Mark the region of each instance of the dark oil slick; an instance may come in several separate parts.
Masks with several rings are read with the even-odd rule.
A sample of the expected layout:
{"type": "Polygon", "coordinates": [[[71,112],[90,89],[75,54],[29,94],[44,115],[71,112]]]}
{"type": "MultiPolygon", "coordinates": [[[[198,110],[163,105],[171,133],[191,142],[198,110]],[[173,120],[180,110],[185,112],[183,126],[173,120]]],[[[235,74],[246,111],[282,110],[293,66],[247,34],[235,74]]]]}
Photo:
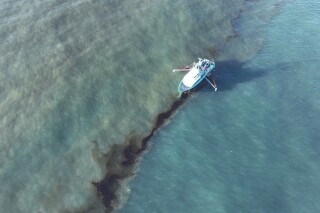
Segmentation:
{"type": "Polygon", "coordinates": [[[119,205],[119,201],[117,193],[121,185],[122,180],[131,176],[134,175],[134,169],[136,165],[138,158],[148,147],[148,143],[157,130],[165,124],[166,122],[187,99],[190,94],[182,94],[182,96],[174,102],[168,110],[159,114],[155,120],[154,125],[151,130],[149,134],[141,139],[139,137],[135,136],[129,138],[122,144],[116,144],[112,145],[107,157],[106,168],[107,166],[107,173],[101,181],[91,183],[96,187],[99,194],[106,208],[106,212],[110,212],[119,205]]]}

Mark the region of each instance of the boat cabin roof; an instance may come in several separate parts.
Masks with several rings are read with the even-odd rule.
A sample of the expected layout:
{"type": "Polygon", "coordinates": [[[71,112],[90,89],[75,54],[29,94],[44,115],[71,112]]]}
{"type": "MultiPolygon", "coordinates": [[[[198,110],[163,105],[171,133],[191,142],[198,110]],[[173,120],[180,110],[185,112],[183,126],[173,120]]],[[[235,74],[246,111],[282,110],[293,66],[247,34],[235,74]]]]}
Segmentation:
{"type": "Polygon", "coordinates": [[[202,79],[202,73],[204,73],[204,71],[199,69],[195,67],[194,67],[184,76],[183,80],[183,84],[188,87],[192,87],[201,77],[202,79]]]}

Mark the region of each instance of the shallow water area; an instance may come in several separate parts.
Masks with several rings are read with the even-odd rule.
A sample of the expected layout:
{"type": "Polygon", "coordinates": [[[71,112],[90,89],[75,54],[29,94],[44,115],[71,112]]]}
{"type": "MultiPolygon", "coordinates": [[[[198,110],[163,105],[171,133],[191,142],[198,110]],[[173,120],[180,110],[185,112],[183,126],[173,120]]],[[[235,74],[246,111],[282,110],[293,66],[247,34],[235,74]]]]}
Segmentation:
{"type": "MultiPolygon", "coordinates": [[[[251,6],[261,2],[234,1],[198,1],[194,2],[176,1],[150,1],[136,0],[128,2],[79,0],[70,2],[51,0],[35,1],[4,1],[0,7],[0,83],[0,136],[0,180],[3,186],[0,192],[0,209],[4,212],[23,212],[104,211],[102,204],[91,182],[100,180],[106,172],[105,156],[111,144],[124,142],[125,138],[133,134],[142,135],[149,133],[155,116],[167,108],[177,96],[176,86],[182,76],[171,73],[172,68],[194,61],[198,56],[211,57],[222,60],[232,60],[244,61],[256,53],[261,45],[259,33],[255,36],[241,29],[243,22],[250,21],[242,17],[243,11],[254,13],[251,6]],[[250,40],[243,39],[250,34],[250,40]]],[[[277,8],[271,4],[267,7],[268,14],[276,13],[277,8]]],[[[269,16],[255,16],[258,20],[268,20],[269,16]]],[[[252,25],[255,30],[259,32],[259,25],[252,25]]]]}
{"type": "Polygon", "coordinates": [[[244,63],[235,61],[221,61],[216,63],[218,71],[216,78],[219,89],[214,95],[209,87],[194,95],[191,99],[168,124],[153,138],[150,150],[143,158],[135,178],[129,185],[131,193],[127,203],[119,212],[263,212],[285,212],[308,213],[320,211],[319,201],[320,197],[320,172],[319,159],[320,147],[318,143],[320,136],[318,129],[320,125],[319,103],[320,75],[318,71],[320,66],[318,58],[320,47],[318,41],[320,18],[319,14],[320,4],[316,1],[306,1],[295,0],[289,2],[282,7],[279,13],[266,27],[266,36],[261,50],[250,60],[244,63]]]}

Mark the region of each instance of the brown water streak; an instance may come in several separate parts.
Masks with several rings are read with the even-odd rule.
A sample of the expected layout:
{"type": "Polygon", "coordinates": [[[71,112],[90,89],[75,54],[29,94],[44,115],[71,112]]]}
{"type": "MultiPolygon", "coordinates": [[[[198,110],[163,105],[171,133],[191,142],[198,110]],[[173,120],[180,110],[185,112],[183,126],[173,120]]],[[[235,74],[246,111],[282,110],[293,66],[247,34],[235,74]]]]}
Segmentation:
{"type": "Polygon", "coordinates": [[[91,182],[95,186],[100,197],[103,201],[103,203],[106,208],[106,212],[110,212],[119,206],[119,201],[118,192],[121,186],[121,181],[133,175],[134,175],[134,169],[137,162],[139,156],[147,149],[148,143],[156,131],[165,124],[166,120],[171,117],[174,112],[186,101],[189,96],[188,94],[183,94],[180,98],[174,101],[168,110],[159,114],[156,118],[153,126],[150,132],[146,137],[140,138],[137,136],[132,136],[127,139],[123,144],[116,144],[112,145],[110,150],[108,153],[107,160],[106,164],[107,172],[105,176],[100,182],[91,182]]]}

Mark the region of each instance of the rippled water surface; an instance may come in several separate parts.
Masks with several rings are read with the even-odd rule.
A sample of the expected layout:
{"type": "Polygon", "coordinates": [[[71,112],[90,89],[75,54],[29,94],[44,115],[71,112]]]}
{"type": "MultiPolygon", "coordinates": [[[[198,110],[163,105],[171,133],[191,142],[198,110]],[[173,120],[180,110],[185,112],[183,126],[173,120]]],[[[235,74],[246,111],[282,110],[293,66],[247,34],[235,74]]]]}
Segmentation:
{"type": "Polygon", "coordinates": [[[111,144],[121,143],[131,134],[144,135],[150,130],[155,116],[166,109],[178,96],[176,87],[183,74],[171,73],[173,68],[189,64],[198,57],[215,58],[218,70],[216,78],[220,91],[213,95],[208,87],[193,95],[167,126],[159,131],[134,180],[123,192],[124,212],[176,212],[188,207],[190,212],[201,211],[234,212],[236,208],[244,212],[267,212],[266,206],[274,206],[273,212],[294,212],[292,203],[296,203],[296,212],[310,212],[311,207],[317,211],[318,168],[317,163],[319,147],[316,142],[319,136],[315,126],[319,126],[318,66],[319,4],[311,0],[306,4],[299,0],[247,1],[243,0],[187,1],[153,0],[149,1],[139,0],[128,1],[100,0],[96,1],[82,0],[67,1],[53,0],[12,1],[2,0],[0,6],[0,175],[0,212],[100,212],[105,210],[91,182],[100,180],[106,172],[105,157],[111,144]]]}
{"type": "Polygon", "coordinates": [[[130,185],[131,193],[126,206],[119,212],[224,212],[302,213],[319,212],[320,186],[319,146],[320,98],[319,92],[320,86],[319,62],[320,48],[318,41],[320,18],[319,14],[320,4],[314,1],[306,1],[294,0],[284,5],[279,13],[266,27],[266,36],[261,50],[250,60],[244,63],[240,63],[233,61],[217,63],[218,73],[216,77],[220,91],[213,95],[209,86],[194,96],[169,123],[154,137],[149,153],[144,156],[137,175],[130,185]]]}

